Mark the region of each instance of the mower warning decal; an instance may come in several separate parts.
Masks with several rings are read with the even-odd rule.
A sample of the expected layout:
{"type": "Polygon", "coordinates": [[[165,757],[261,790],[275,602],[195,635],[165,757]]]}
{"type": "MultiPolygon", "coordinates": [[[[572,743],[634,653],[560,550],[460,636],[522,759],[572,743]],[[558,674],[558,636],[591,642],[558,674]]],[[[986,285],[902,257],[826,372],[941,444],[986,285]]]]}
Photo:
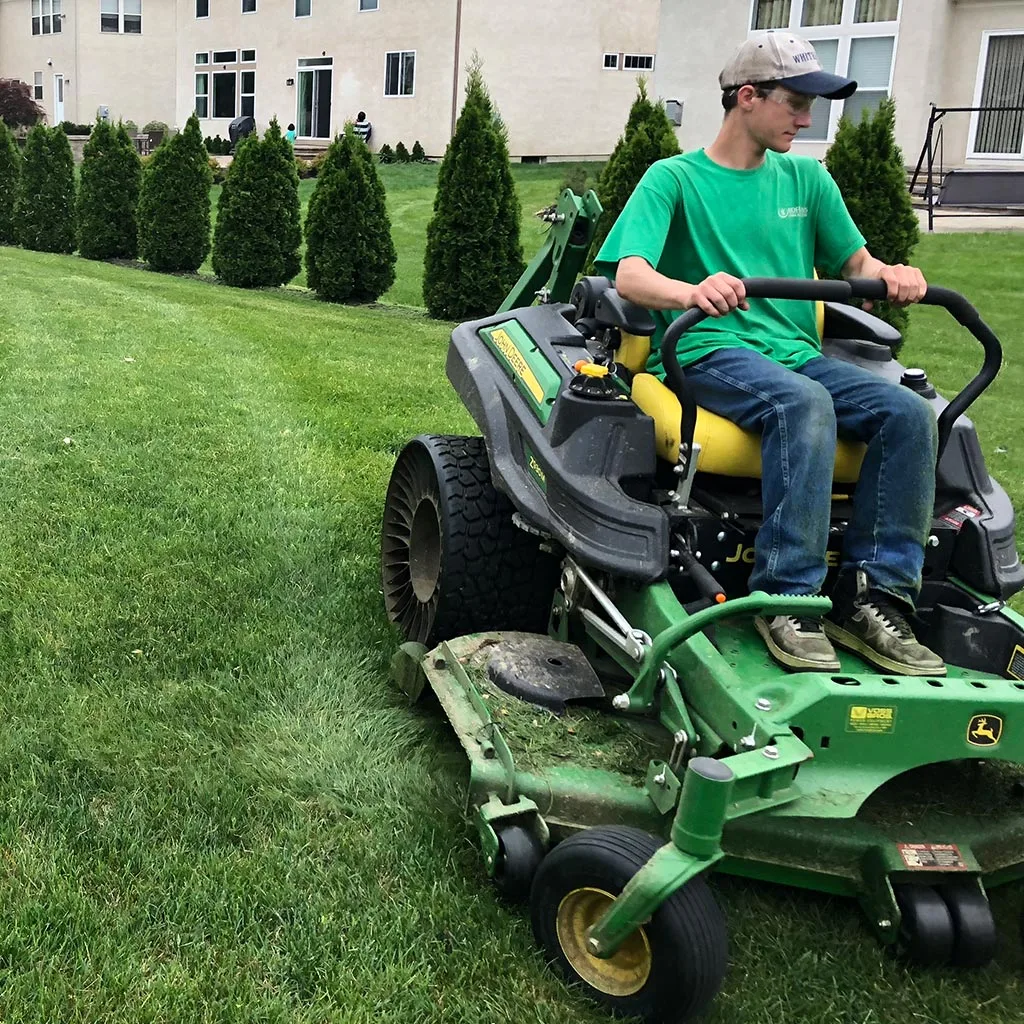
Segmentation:
{"type": "Polygon", "coordinates": [[[968,870],[968,866],[956,844],[898,843],[897,847],[906,867],[913,870],[959,871],[968,870]]]}
{"type": "Polygon", "coordinates": [[[882,734],[891,734],[895,729],[897,708],[891,706],[873,707],[857,705],[850,705],[847,721],[847,732],[882,734]]]}
{"type": "Polygon", "coordinates": [[[1010,662],[1007,668],[1007,674],[1011,677],[1020,680],[1024,680],[1024,647],[1017,645],[1014,649],[1010,662]]]}
{"type": "Polygon", "coordinates": [[[991,714],[980,714],[972,717],[967,730],[967,741],[970,745],[987,747],[998,744],[1003,730],[1003,721],[1001,717],[991,714]]]}
{"type": "Polygon", "coordinates": [[[955,507],[938,518],[943,521],[949,524],[959,531],[966,521],[982,516],[982,510],[968,504],[955,507]]]}

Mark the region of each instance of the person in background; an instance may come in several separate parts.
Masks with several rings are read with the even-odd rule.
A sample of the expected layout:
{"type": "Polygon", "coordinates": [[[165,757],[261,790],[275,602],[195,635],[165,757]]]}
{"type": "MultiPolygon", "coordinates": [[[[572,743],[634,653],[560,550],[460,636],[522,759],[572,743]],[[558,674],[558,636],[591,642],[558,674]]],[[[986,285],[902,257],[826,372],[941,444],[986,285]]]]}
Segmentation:
{"type": "Polygon", "coordinates": [[[296,130],[294,124],[290,122],[285,133],[285,139],[294,145],[296,138],[296,130]]]}
{"type": "Polygon", "coordinates": [[[361,138],[365,144],[369,144],[370,138],[372,131],[372,124],[367,119],[364,111],[360,111],[354,124],[354,130],[357,136],[361,138]]]}

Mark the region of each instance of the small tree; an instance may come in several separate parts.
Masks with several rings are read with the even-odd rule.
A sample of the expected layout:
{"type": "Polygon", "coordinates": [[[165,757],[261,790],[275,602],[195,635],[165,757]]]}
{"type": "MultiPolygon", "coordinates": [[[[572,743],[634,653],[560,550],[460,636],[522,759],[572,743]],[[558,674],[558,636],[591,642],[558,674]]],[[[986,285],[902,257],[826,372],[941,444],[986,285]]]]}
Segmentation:
{"type": "Polygon", "coordinates": [[[71,148],[66,136],[59,128],[48,129],[45,125],[38,124],[29,131],[24,153],[24,161],[20,178],[15,211],[16,229],[20,243],[26,248],[46,252],[69,253],[74,251],[76,243],[74,165],[71,148]]]}
{"type": "MultiPolygon", "coordinates": [[[[841,118],[834,142],[826,155],[826,165],[839,187],[851,216],[865,238],[870,252],[885,263],[908,263],[919,238],[919,226],[906,183],[906,173],[902,151],[894,140],[895,100],[886,97],[872,114],[865,110],[858,124],[845,117],[841,118]]],[[[908,321],[908,309],[878,302],[872,311],[901,331],[905,331],[908,321]]]]}
{"type": "Polygon", "coordinates": [[[415,140],[411,155],[411,160],[414,162],[426,162],[426,157],[425,152],[419,140],[415,140]]]}
{"type": "Polygon", "coordinates": [[[0,119],[10,128],[35,125],[45,117],[45,110],[34,100],[31,87],[20,80],[0,78],[0,119]]]}
{"type": "Polygon", "coordinates": [[[0,120],[0,244],[16,244],[17,240],[15,213],[15,207],[22,162],[22,158],[11,132],[7,127],[4,121],[0,120]]]}
{"type": "Polygon", "coordinates": [[[154,269],[167,272],[196,272],[210,250],[210,190],[212,177],[197,118],[193,113],[182,132],[165,139],[156,150],[144,172],[139,204],[139,247],[141,255],[154,269]]]}
{"type": "Polygon", "coordinates": [[[428,226],[423,291],[430,316],[447,319],[461,319],[488,314],[497,309],[524,269],[519,234],[521,212],[510,167],[505,132],[484,85],[478,61],[470,69],[464,105],[440,168],[433,217],[428,226]]]}
{"type": "Polygon", "coordinates": [[[596,190],[605,212],[599,221],[591,253],[591,268],[593,259],[646,170],[656,161],[679,153],[678,141],[673,127],[660,103],[652,102],[648,96],[646,79],[640,78],[638,82],[638,94],[631,108],[624,131],[598,179],[596,190]]]}
{"type": "Polygon", "coordinates": [[[350,125],[332,144],[318,174],[316,186],[310,200],[305,226],[307,283],[322,299],[335,302],[365,302],[377,300],[394,282],[396,257],[385,202],[385,193],[368,149],[355,135],[350,125]]]}
{"type": "Polygon", "coordinates": [[[99,260],[115,258],[135,259],[138,253],[137,212],[142,174],[141,160],[123,124],[115,128],[104,121],[97,121],[84,148],[78,200],[78,236],[80,254],[86,258],[99,260]]]}
{"type": "Polygon", "coordinates": [[[284,138],[275,117],[262,140],[254,133],[241,140],[227,174],[219,202],[213,249],[213,270],[225,283],[239,287],[279,286],[291,280],[300,270],[299,250],[301,243],[300,210],[297,172],[291,146],[284,138]]]}
{"type": "Polygon", "coordinates": [[[389,144],[385,143],[380,148],[378,152],[378,159],[381,164],[389,164],[395,162],[395,156],[394,152],[389,144]]]}
{"type": "Polygon", "coordinates": [[[411,158],[410,154],[403,142],[399,141],[396,145],[395,150],[395,158],[397,162],[404,163],[410,162],[411,158]]]}

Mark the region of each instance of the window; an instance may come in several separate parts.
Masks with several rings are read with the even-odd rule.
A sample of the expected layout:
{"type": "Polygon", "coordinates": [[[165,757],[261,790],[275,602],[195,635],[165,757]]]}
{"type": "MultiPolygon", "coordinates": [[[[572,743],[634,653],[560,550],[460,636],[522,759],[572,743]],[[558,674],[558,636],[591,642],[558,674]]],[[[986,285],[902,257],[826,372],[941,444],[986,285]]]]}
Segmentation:
{"type": "Polygon", "coordinates": [[[213,77],[213,117],[233,119],[236,115],[236,102],[237,72],[214,72],[213,77]]]}
{"type": "Polygon", "coordinates": [[[415,51],[401,51],[386,53],[385,84],[384,96],[413,96],[414,90],[415,51]]]}
{"type": "Polygon", "coordinates": [[[255,71],[242,71],[240,74],[240,115],[254,116],[255,82],[255,71]]]}
{"type": "Polygon", "coordinates": [[[196,0],[196,11],[195,15],[197,19],[209,17],[209,0],[196,0]]]}
{"type": "Polygon", "coordinates": [[[238,63],[238,50],[222,50],[220,51],[213,51],[212,63],[217,64],[238,63]]]}
{"type": "MultiPolygon", "coordinates": [[[[756,0],[752,28],[757,29],[773,29],[795,27],[792,16],[794,7],[800,4],[801,8],[798,24],[803,27],[838,25],[843,21],[844,0],[801,0],[771,0],[756,0]]],[[[855,0],[852,21],[858,24],[877,22],[898,21],[899,0],[855,0]]]]}
{"type": "Polygon", "coordinates": [[[256,63],[256,49],[241,49],[240,63],[256,63]]]}
{"type": "Polygon", "coordinates": [[[845,101],[816,100],[812,109],[812,124],[798,134],[797,141],[826,142],[832,139],[842,113],[858,121],[865,110],[873,110],[889,92],[900,12],[900,0],[753,0],[751,22],[752,30],[793,28],[812,43],[824,70],[857,80],[858,91],[845,101]]]}
{"type": "Polygon", "coordinates": [[[198,118],[204,119],[209,116],[209,75],[205,72],[195,74],[195,112],[198,118]]]}
{"type": "Polygon", "coordinates": [[[101,31],[126,34],[140,34],[142,18],[142,0],[101,0],[101,31]]]}
{"type": "Polygon", "coordinates": [[[195,52],[195,65],[207,65],[210,61],[210,55],[208,51],[204,52],[195,52]]]}
{"type": "Polygon", "coordinates": [[[242,13],[255,13],[257,10],[257,0],[242,0],[241,5],[241,9],[242,13]]]}
{"type": "Polygon", "coordinates": [[[62,29],[61,21],[62,0],[32,0],[32,35],[60,33],[62,29]]]}
{"type": "MultiPolygon", "coordinates": [[[[998,33],[983,33],[981,56],[979,60],[979,80],[976,87],[974,106],[989,107],[1024,107],[1024,34],[998,33]]],[[[971,155],[1006,156],[1019,157],[1024,155],[1024,111],[1019,109],[972,113],[971,140],[971,155]]]]}
{"type": "Polygon", "coordinates": [[[654,64],[654,55],[623,54],[623,70],[653,70],[654,64]]]}
{"type": "Polygon", "coordinates": [[[295,18],[311,16],[311,4],[312,0],[295,0],[295,18]]]}
{"type": "Polygon", "coordinates": [[[618,68],[618,53],[605,53],[603,59],[603,68],[606,69],[613,70],[618,68]]]}
{"type": "Polygon", "coordinates": [[[359,11],[375,11],[379,9],[379,0],[359,0],[359,11]]]}
{"type": "Polygon", "coordinates": [[[34,99],[38,101],[43,99],[43,72],[38,71],[34,73],[34,99]]]}

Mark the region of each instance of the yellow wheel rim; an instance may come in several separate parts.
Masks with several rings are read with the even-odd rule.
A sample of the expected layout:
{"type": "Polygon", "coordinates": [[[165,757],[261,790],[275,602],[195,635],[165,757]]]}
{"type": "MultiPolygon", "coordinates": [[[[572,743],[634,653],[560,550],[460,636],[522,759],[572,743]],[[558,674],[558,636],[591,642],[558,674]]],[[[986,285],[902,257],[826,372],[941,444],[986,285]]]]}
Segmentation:
{"type": "Polygon", "coordinates": [[[614,900],[613,896],[602,890],[587,887],[573,890],[563,898],[558,908],[556,920],[557,935],[561,948],[569,963],[582,980],[601,993],[616,997],[625,997],[633,995],[642,989],[650,976],[652,965],[652,955],[649,941],[642,926],[632,933],[614,955],[607,959],[598,958],[588,952],[586,946],[587,932],[598,921],[614,900]]]}

